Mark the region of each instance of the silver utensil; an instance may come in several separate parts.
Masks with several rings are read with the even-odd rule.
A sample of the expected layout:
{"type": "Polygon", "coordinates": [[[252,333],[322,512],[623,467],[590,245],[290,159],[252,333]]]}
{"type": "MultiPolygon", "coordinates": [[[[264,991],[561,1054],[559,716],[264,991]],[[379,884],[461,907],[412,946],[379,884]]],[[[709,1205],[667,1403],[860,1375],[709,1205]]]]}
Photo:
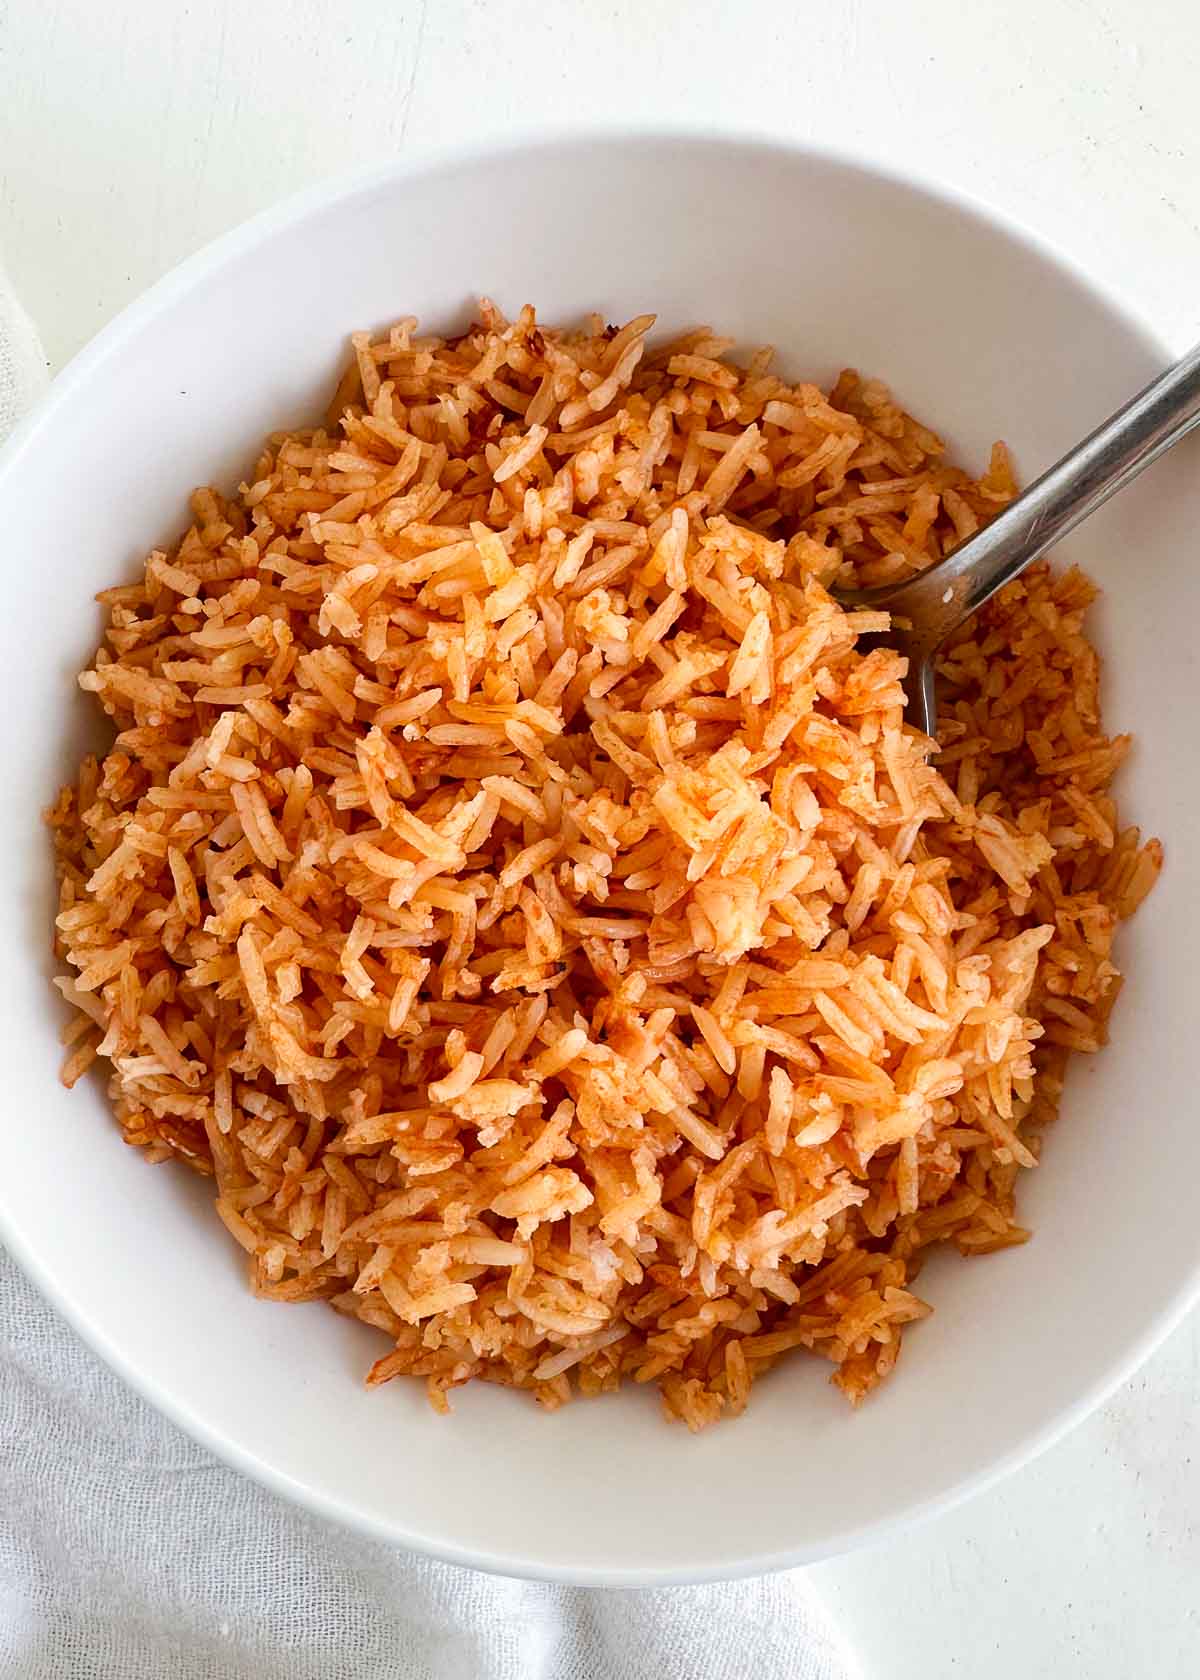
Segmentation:
{"type": "Polygon", "coordinates": [[[1200,423],[1200,345],[1147,386],[1041,476],[992,521],[928,570],[899,583],[863,590],[834,590],[837,600],[846,607],[885,609],[901,620],[880,638],[908,656],[906,721],[933,736],[936,730],[935,655],[945,639],[995,594],[1200,423]]]}

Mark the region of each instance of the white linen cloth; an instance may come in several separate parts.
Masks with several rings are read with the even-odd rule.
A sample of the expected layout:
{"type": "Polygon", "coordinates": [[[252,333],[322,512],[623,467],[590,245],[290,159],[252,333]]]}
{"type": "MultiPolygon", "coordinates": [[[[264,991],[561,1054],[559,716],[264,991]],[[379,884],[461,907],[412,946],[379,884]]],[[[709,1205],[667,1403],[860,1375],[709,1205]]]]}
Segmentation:
{"type": "MultiPolygon", "coordinates": [[[[96,1359],[0,1249],[0,1675],[27,1680],[518,1680],[854,1680],[857,1671],[801,1572],[708,1587],[629,1591],[576,1589],[488,1576],[431,1561],[346,1533],[279,1500],[219,1462],[155,1412],[96,1359]]],[[[46,367],[34,332],[0,270],[0,440],[44,383],[46,367]]]]}

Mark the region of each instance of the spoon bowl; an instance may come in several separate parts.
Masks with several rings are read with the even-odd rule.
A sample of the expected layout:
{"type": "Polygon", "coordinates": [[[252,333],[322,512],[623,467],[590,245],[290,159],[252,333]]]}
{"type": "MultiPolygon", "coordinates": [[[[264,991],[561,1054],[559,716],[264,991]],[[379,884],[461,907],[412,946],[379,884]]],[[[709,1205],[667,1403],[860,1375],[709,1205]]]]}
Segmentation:
{"type": "Polygon", "coordinates": [[[907,721],[929,736],[936,736],[937,716],[934,659],[945,640],[993,596],[1200,423],[1200,345],[1152,381],[1042,475],[991,522],[930,568],[901,582],[866,590],[834,590],[835,596],[844,606],[888,611],[894,622],[884,639],[906,656],[907,721]]]}

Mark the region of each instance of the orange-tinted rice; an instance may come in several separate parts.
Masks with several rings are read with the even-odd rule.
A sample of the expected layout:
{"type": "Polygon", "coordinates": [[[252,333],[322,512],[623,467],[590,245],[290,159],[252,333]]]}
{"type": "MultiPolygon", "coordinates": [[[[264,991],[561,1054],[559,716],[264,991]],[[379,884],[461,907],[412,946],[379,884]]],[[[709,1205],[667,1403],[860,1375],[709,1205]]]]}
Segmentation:
{"type": "Polygon", "coordinates": [[[856,1401],[894,1366],[904,1325],[931,1310],[910,1287],[929,1244],[980,1254],[1026,1240],[1013,1205],[1019,1170],[1035,1166],[1070,1051],[1098,1049],[1119,987],[1112,933],[1154,883],[1162,848],[1120,824],[1108,786],[1129,742],[1102,733],[1085,577],[1037,566],[956,639],[941,662],[941,751],[903,724],[900,657],[868,638],[887,621],[837,606],[828,585],[887,581],[929,564],[1003,506],[1015,489],[1005,448],[972,480],[879,384],[846,371],[829,393],[775,377],[766,352],[739,366],[708,328],[654,348],[649,318],[556,333],[485,304],[469,334],[442,342],[404,320],[376,340],[360,334],[325,429],[272,436],[235,497],[199,490],[184,538],[148,559],[143,580],[103,592],[109,629],[83,678],[119,731],[53,809],[61,886],[56,945],[69,970],[68,1085],[102,1057],[123,1136],[153,1160],[182,1159],[214,1179],[218,1215],[248,1254],[255,1290],[277,1301],[328,1300],[389,1338],[368,1381],[420,1375],[435,1402],[474,1376],[529,1388],[544,1405],[652,1379],[692,1428],[743,1408],[753,1379],[793,1347],[821,1353],[856,1401]]]}

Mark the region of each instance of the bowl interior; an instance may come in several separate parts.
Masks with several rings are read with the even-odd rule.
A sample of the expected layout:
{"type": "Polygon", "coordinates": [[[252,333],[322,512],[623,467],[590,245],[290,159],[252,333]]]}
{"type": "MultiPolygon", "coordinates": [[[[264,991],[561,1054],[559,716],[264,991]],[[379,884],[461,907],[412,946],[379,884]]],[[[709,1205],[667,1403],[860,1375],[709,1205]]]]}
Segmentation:
{"type": "Polygon", "coordinates": [[[1183,1190],[1200,1169],[1189,1044],[1200,903],[1191,886],[1197,825],[1192,716],[1200,578],[1191,549],[1200,509],[1194,450],[1178,451],[1117,500],[1068,546],[1107,590],[1095,623],[1107,656],[1108,723],[1140,738],[1120,785],[1124,813],[1164,836],[1169,869],[1120,947],[1128,979],[1108,1051],[1074,1070],[1063,1117],[1021,1199],[1036,1236],[1027,1247],[982,1261],[936,1260],[922,1280],[937,1313],[910,1334],[896,1378],[853,1416],[816,1362],[798,1359],[761,1381],[747,1416],[694,1439],[662,1420],[653,1394],[639,1391],[545,1415],[523,1398],[480,1385],[457,1396],[452,1420],[435,1418],[416,1384],[367,1393],[360,1382],[379,1339],[320,1307],[255,1303],[202,1185],[171,1169],[150,1170],[117,1142],[100,1089],[57,1087],[59,1013],[44,980],[50,911],[48,849],[37,819],[92,726],[72,682],[96,642],[95,590],[132,574],[138,559],[180,527],[192,484],[242,478],[265,431],[321,412],[349,330],[413,312],[437,328],[464,323],[481,290],[510,310],[533,300],[546,320],[655,311],[671,327],[707,321],[750,345],[776,343],[786,371],[826,380],[848,364],[880,375],[970,463],[1004,436],[1027,474],[1043,466],[1158,369],[1162,354],[1102,296],[1044,252],[972,210],[837,160],[748,143],[645,140],[550,144],[393,175],[266,219],[202,256],[136,306],[71,369],[0,467],[0,515],[10,570],[2,632],[11,822],[0,832],[3,1014],[9,1043],[0,1226],[19,1257],[98,1349],[172,1416],[242,1468],[342,1520],[467,1563],[586,1581],[691,1579],[824,1556],[963,1491],[1029,1453],[1124,1373],[1192,1294],[1200,1267],[1200,1231],[1183,1190]]]}

